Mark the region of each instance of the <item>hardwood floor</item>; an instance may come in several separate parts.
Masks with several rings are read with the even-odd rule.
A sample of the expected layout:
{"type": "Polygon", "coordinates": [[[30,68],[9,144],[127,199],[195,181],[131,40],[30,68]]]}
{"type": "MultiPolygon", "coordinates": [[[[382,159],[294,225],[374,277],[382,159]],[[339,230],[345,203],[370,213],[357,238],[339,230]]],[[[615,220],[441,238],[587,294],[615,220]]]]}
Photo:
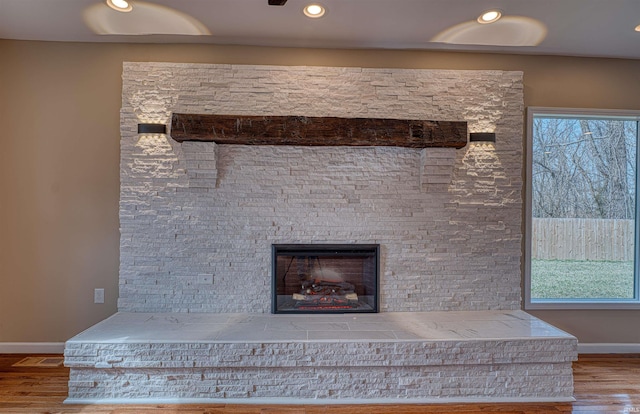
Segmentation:
{"type": "MultiPolygon", "coordinates": [[[[411,405],[329,405],[275,406],[211,404],[177,405],[63,405],[67,392],[68,368],[47,368],[11,367],[15,363],[30,355],[0,354],[0,414],[23,413],[60,413],[165,414],[318,414],[322,413],[343,414],[379,414],[383,413],[406,414],[431,413],[498,413],[502,414],[555,413],[640,413],[640,355],[582,355],[574,365],[576,403],[522,404],[465,404],[411,405]]],[[[49,355],[56,358],[61,355],[49,355]]]]}

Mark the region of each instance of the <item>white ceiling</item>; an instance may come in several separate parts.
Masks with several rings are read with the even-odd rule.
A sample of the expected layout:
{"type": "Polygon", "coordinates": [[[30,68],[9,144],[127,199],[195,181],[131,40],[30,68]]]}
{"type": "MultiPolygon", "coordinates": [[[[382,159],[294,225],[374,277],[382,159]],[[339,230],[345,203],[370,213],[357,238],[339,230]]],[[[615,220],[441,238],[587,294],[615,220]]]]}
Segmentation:
{"type": "Polygon", "coordinates": [[[0,38],[32,40],[96,42],[198,43],[295,47],[497,51],[495,52],[610,57],[640,59],[640,33],[633,29],[640,24],[640,0],[319,0],[328,10],[321,19],[309,19],[303,15],[302,8],[312,0],[289,0],[285,6],[268,6],[267,0],[133,0],[134,10],[130,13],[119,13],[108,8],[102,0],[0,0],[0,38]],[[481,12],[493,8],[501,9],[505,18],[491,25],[480,25],[474,21],[481,12]],[[483,45],[455,44],[434,41],[437,35],[457,25],[459,42],[492,43],[483,45]],[[539,35],[545,37],[539,44],[530,46],[504,45],[534,38],[539,35]],[[104,32],[132,33],[136,31],[165,34],[141,35],[97,34],[93,31],[104,32]],[[202,30],[211,34],[194,36],[165,33],[184,33],[186,30],[202,30]]]}

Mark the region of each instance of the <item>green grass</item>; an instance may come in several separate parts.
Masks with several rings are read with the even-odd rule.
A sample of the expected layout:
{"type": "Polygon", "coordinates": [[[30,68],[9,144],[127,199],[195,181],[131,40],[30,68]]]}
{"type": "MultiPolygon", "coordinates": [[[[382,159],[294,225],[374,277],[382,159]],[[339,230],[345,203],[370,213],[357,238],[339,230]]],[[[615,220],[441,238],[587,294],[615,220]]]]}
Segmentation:
{"type": "Polygon", "coordinates": [[[531,295],[533,299],[632,299],[634,294],[633,262],[611,261],[546,260],[545,260],[532,260],[531,273],[531,295]]]}

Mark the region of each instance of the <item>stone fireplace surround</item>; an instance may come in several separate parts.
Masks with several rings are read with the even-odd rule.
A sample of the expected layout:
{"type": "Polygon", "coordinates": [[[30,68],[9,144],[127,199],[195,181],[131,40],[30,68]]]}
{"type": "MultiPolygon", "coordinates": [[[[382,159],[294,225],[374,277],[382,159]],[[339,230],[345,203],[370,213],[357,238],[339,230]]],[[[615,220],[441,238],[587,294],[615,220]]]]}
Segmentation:
{"type": "Polygon", "coordinates": [[[211,65],[160,63],[125,63],[123,73],[123,106],[121,112],[121,248],[119,313],[68,341],[65,351],[66,364],[71,368],[68,402],[241,399],[245,402],[460,401],[560,401],[572,399],[571,361],[576,358],[576,339],[520,311],[523,99],[522,72],[211,65]],[[245,146],[173,141],[169,135],[136,135],[137,122],[168,123],[172,112],[230,114],[365,117],[467,121],[471,132],[496,131],[496,144],[472,144],[460,150],[446,149],[245,146]],[[368,243],[381,245],[380,314],[354,315],[270,315],[270,245],[276,243],[368,243]],[[273,332],[287,332],[275,339],[273,332]]]}

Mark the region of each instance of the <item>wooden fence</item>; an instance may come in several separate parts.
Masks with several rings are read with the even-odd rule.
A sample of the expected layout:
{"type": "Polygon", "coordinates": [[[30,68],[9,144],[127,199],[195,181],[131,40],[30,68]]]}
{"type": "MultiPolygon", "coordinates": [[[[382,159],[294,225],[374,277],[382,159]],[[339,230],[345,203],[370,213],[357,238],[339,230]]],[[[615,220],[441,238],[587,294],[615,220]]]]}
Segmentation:
{"type": "Polygon", "coordinates": [[[532,259],[586,260],[632,261],[634,256],[634,220],[593,219],[548,219],[532,218],[532,259]]]}

